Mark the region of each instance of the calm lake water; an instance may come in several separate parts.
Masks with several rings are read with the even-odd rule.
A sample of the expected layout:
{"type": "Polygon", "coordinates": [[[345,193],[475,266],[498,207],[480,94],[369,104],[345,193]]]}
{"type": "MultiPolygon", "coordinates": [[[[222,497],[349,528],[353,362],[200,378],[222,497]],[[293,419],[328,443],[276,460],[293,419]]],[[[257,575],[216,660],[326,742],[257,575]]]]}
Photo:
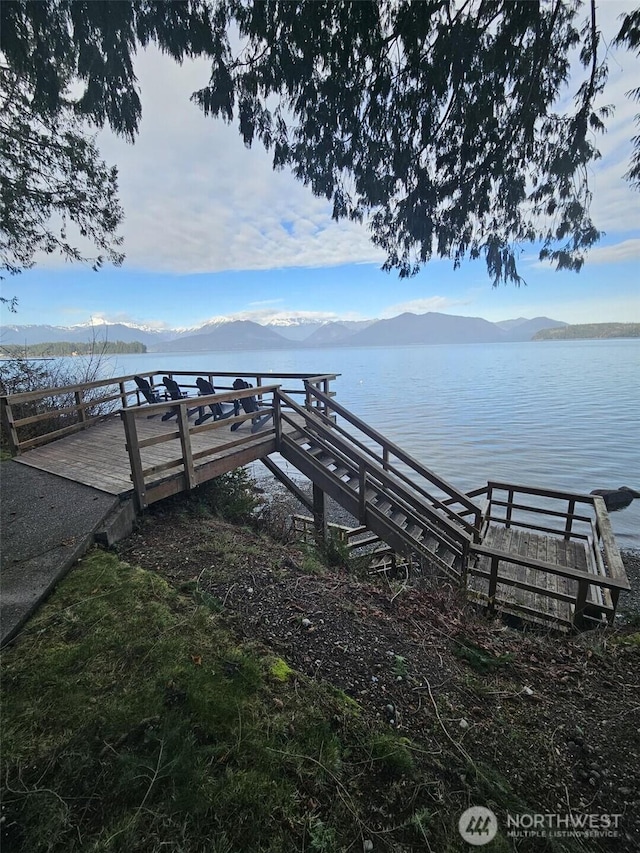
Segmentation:
{"type": "MultiPolygon", "coordinates": [[[[640,490],[640,342],[632,340],[414,346],[394,348],[347,348],[225,353],[150,354],[112,357],[111,366],[115,375],[157,370],[231,371],[265,373],[296,372],[341,373],[333,387],[341,403],[445,479],[465,491],[485,484],[488,479],[587,493],[596,488],[615,488],[624,485],[640,490]]],[[[640,499],[611,516],[619,547],[640,548],[640,499]]]]}

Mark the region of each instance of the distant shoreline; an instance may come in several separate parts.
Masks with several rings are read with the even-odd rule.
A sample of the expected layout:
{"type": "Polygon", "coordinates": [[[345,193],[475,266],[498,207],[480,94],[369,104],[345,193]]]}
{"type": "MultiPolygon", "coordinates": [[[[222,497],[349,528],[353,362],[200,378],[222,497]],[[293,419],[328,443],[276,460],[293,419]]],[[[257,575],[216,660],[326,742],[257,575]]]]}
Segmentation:
{"type": "Polygon", "coordinates": [[[640,338],[640,323],[602,323],[598,324],[578,324],[557,328],[549,328],[540,330],[533,336],[532,340],[537,341],[564,340],[600,340],[623,339],[633,339],[640,338]]]}

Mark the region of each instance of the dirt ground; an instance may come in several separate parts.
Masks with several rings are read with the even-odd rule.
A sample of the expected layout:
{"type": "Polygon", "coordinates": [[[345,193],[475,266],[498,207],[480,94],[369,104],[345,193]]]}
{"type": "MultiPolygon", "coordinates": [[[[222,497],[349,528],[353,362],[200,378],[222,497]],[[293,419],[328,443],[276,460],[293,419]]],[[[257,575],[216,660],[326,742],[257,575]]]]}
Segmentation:
{"type": "Polygon", "coordinates": [[[121,558],[157,572],[177,587],[190,590],[221,613],[239,638],[269,649],[306,677],[328,681],[355,699],[372,725],[389,726],[418,743],[461,751],[480,766],[493,768],[495,786],[503,786],[513,800],[536,812],[619,814],[620,836],[583,849],[634,851],[640,849],[640,642],[637,623],[575,635],[519,629],[486,618],[468,606],[450,585],[426,577],[395,581],[347,568],[321,569],[304,548],[282,544],[251,528],[229,525],[215,518],[151,512],[137,531],[117,548],[121,558]]]}

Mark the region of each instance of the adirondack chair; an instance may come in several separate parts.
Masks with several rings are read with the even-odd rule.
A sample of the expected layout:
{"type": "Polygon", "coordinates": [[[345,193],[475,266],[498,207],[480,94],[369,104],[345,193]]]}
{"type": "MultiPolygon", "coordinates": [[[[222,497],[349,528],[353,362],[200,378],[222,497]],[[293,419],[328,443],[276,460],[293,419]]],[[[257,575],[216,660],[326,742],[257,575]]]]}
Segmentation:
{"type": "MultiPolygon", "coordinates": [[[[167,390],[167,393],[170,399],[175,400],[182,400],[188,396],[187,392],[182,391],[176,381],[166,376],[165,375],[162,379],[163,384],[167,390]]],[[[179,407],[174,407],[162,416],[161,420],[164,421],[178,415],[179,407]]],[[[191,417],[195,412],[199,411],[200,406],[187,411],[187,417],[191,417]]]]}
{"type": "MultiPolygon", "coordinates": [[[[144,378],[136,375],[134,379],[139,391],[144,397],[146,402],[151,405],[161,402],[166,399],[166,395],[161,394],[160,392],[152,388],[148,381],[144,378]]],[[[156,416],[152,414],[147,416],[149,419],[156,416]]]]}
{"type": "MultiPolygon", "coordinates": [[[[259,430],[273,415],[272,411],[267,412],[260,415],[261,404],[257,400],[255,396],[241,398],[238,402],[246,413],[255,415],[251,420],[251,432],[253,433],[259,430]]],[[[251,384],[238,377],[233,384],[234,391],[253,387],[251,384]]],[[[242,423],[236,423],[231,426],[232,431],[238,430],[242,423]]]]}
{"type": "MultiPolygon", "coordinates": [[[[205,412],[205,407],[199,407],[199,415],[195,422],[197,426],[213,416],[214,421],[228,418],[233,415],[237,415],[239,411],[239,403],[235,401],[232,403],[215,403],[209,406],[210,412],[205,412]]],[[[201,377],[197,377],[196,382],[200,396],[212,395],[216,393],[215,389],[209,381],[201,377]]]]}

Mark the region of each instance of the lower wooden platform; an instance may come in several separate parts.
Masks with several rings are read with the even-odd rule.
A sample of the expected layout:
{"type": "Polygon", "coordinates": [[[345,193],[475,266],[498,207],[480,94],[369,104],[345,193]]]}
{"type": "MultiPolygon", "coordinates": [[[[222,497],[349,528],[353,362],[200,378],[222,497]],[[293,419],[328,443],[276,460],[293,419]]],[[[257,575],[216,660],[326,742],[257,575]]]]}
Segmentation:
{"type": "MultiPolygon", "coordinates": [[[[528,621],[532,620],[547,624],[572,626],[578,585],[576,581],[566,577],[513,563],[503,562],[500,566],[499,578],[494,603],[495,610],[526,617],[528,621]]],[[[596,567],[591,565],[590,553],[585,541],[566,540],[560,536],[542,535],[526,530],[491,524],[483,539],[483,545],[496,550],[543,561],[554,565],[596,573],[596,567]]],[[[490,571],[490,558],[482,555],[475,565],[469,568],[468,587],[471,598],[484,603],[488,600],[489,579],[476,575],[477,570],[486,572],[490,571]]],[[[597,586],[590,586],[587,601],[594,605],[603,605],[603,592],[597,586]]]]}

